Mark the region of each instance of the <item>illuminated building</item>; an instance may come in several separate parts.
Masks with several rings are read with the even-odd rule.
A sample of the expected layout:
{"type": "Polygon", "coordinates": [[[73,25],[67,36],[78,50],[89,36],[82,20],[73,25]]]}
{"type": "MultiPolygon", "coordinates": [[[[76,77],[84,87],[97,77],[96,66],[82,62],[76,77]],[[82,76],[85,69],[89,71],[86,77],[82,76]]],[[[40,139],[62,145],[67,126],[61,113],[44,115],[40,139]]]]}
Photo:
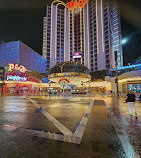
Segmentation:
{"type": "MultiPolygon", "coordinates": [[[[4,84],[5,83],[4,89],[4,93],[17,93],[18,90],[18,93],[35,93],[39,92],[40,83],[41,79],[41,74],[47,73],[46,72],[46,59],[44,58],[36,52],[23,43],[19,41],[14,41],[16,42],[12,42],[1,44],[0,45],[0,66],[5,68],[4,84]]],[[[2,82],[1,80],[0,83],[2,82]]],[[[1,87],[0,90],[1,92],[1,87]]]]}
{"type": "Polygon", "coordinates": [[[97,82],[91,82],[91,76],[89,75],[89,71],[87,67],[77,62],[68,61],[66,62],[61,62],[52,67],[49,71],[49,75],[48,75],[50,82],[50,83],[46,85],[49,93],[58,93],[62,92],[62,90],[66,92],[70,92],[74,94],[78,93],[79,94],[83,94],[88,92],[92,92],[94,91],[98,93],[103,92],[107,92],[111,91],[111,83],[107,81],[97,82]]]}
{"type": "MultiPolygon", "coordinates": [[[[122,93],[126,93],[130,90],[133,90],[134,93],[141,93],[141,57],[139,57],[139,59],[138,57],[132,65],[131,65],[119,67],[117,69],[118,75],[118,79],[119,91],[122,93]]],[[[115,92],[117,91],[116,87],[115,78],[117,77],[112,77],[112,75],[109,79],[109,77],[105,77],[106,82],[107,81],[110,81],[111,83],[112,91],[115,92]]]]}
{"type": "Polygon", "coordinates": [[[24,66],[28,69],[30,69],[35,71],[39,73],[46,73],[46,66],[45,68],[46,63],[46,59],[44,58],[36,52],[29,47],[23,43],[19,41],[14,41],[16,42],[12,42],[1,44],[0,45],[0,66],[8,66],[8,63],[20,64],[24,66]]]}
{"type": "Polygon", "coordinates": [[[52,67],[60,62],[69,61],[76,61],[76,59],[88,68],[92,72],[104,70],[115,69],[115,59],[114,52],[117,51],[117,66],[119,67],[123,65],[122,50],[120,42],[121,40],[120,23],[118,7],[117,3],[115,1],[105,0],[90,0],[89,2],[84,0],[72,1],[67,4],[58,0],[55,0],[51,5],[47,7],[46,17],[44,18],[43,39],[43,50],[42,54],[47,60],[47,71],[52,67]],[[79,52],[78,58],[73,56],[77,52],[79,52]]]}
{"type": "Polygon", "coordinates": [[[47,90],[50,93],[62,93],[62,91],[67,93],[71,92],[73,94],[85,94],[88,92],[94,92],[98,93],[103,92],[107,92],[111,91],[111,83],[108,81],[101,81],[91,82],[91,75],[89,75],[89,71],[87,67],[77,62],[68,61],[66,62],[61,62],[52,67],[49,71],[49,75],[48,75],[50,82],[51,83],[46,84],[47,90]]]}
{"type": "Polygon", "coordinates": [[[70,84],[74,85],[81,84],[81,82],[86,82],[90,81],[91,77],[89,74],[89,71],[87,67],[79,63],[70,61],[66,61],[68,62],[61,62],[58,64],[52,67],[49,71],[49,80],[54,82],[59,83],[62,81],[66,81],[70,84]]]}

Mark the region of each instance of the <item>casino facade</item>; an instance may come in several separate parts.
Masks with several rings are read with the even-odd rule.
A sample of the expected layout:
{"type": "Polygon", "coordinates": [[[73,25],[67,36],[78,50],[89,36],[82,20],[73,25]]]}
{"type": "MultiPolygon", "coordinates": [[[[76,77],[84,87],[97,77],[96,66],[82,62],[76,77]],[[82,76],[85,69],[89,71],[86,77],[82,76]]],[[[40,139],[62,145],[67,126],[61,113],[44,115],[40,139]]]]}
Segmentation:
{"type": "MultiPolygon", "coordinates": [[[[0,66],[3,67],[4,67],[5,72],[4,76],[4,80],[3,93],[16,93],[20,94],[25,93],[35,94],[38,93],[41,86],[41,75],[46,73],[46,59],[44,58],[33,50],[23,43],[19,41],[14,41],[16,42],[3,43],[5,44],[0,44],[0,66]]],[[[1,81],[0,81],[1,83],[3,82],[1,81]]],[[[1,87],[0,90],[1,92],[1,87]]]]}
{"type": "Polygon", "coordinates": [[[72,0],[65,3],[60,0],[54,0],[50,6],[47,6],[46,17],[44,17],[43,32],[43,47],[42,56],[47,59],[47,71],[55,65],[61,62],[72,61],[76,61],[76,60],[88,68],[90,72],[95,72],[97,71],[115,69],[115,59],[114,54],[116,51],[117,57],[117,67],[123,66],[123,62],[121,40],[121,32],[120,23],[119,10],[118,5],[115,0],[114,1],[108,0],[72,0]]]}

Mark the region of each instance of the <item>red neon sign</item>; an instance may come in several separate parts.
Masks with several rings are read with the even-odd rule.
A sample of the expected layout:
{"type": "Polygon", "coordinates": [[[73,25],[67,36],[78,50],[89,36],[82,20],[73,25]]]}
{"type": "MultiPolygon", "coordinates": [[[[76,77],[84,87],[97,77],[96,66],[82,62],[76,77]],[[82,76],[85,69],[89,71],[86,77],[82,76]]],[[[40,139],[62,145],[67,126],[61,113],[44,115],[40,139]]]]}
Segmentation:
{"type": "Polygon", "coordinates": [[[15,64],[9,64],[8,63],[9,67],[8,71],[19,70],[17,71],[23,72],[23,73],[27,71],[27,69],[23,66],[22,65],[18,66],[18,64],[13,65],[15,64]]]}
{"type": "Polygon", "coordinates": [[[67,81],[65,82],[69,83],[69,80],[65,79],[61,79],[57,82],[59,83],[63,81],[67,81]]]}
{"type": "Polygon", "coordinates": [[[81,8],[85,5],[87,4],[87,0],[77,0],[79,1],[76,0],[74,1],[72,1],[67,3],[68,5],[68,9],[71,10],[73,8],[77,8],[77,7],[81,8]]]}

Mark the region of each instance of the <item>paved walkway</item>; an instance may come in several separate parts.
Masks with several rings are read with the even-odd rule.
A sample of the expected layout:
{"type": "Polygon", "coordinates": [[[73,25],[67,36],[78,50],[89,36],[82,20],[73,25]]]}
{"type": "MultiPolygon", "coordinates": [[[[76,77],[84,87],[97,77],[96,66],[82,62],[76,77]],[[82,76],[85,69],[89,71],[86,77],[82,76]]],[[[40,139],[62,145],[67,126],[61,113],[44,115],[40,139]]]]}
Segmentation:
{"type": "MultiPolygon", "coordinates": [[[[32,106],[36,102],[31,102],[31,100],[24,97],[14,97],[17,99],[12,100],[12,97],[8,97],[1,100],[0,105],[0,137],[1,135],[0,144],[0,157],[5,158],[126,158],[138,158],[138,154],[140,154],[140,132],[140,115],[136,123],[133,117],[133,123],[131,122],[126,110],[122,112],[122,98],[118,101],[116,97],[98,96],[92,97],[86,96],[78,96],[63,96],[65,97],[52,96],[47,98],[41,96],[39,99],[39,96],[35,97],[38,105],[32,106]],[[30,132],[26,132],[20,128],[13,128],[13,130],[6,130],[9,128],[3,128],[5,124],[10,124],[14,125],[14,121],[18,125],[22,118],[23,127],[28,125],[28,129],[34,125],[38,131],[38,125],[42,131],[45,127],[46,130],[50,128],[51,130],[55,129],[49,122],[48,118],[48,113],[58,120],[69,129],[72,133],[76,133],[73,127],[78,126],[81,124],[80,128],[83,132],[83,133],[78,130],[78,133],[82,134],[81,143],[79,144],[69,143],[64,141],[60,141],[48,139],[42,135],[42,137],[38,137],[38,135],[34,135],[30,132]],[[35,114],[36,108],[41,108],[37,106],[44,106],[44,111],[48,111],[43,113],[40,112],[35,114]],[[79,115],[84,119],[88,117],[88,121],[82,121],[82,123],[86,122],[84,126],[80,122],[79,115]],[[89,102],[90,104],[93,98],[94,100],[94,105],[89,109],[89,102]],[[69,123],[74,120],[72,125],[69,123]],[[40,123],[42,124],[42,128],[41,128],[40,123]],[[131,129],[132,124],[133,125],[132,130],[131,129]],[[47,115],[46,117],[42,114],[47,115]],[[125,124],[122,125],[123,121],[125,124]],[[49,101],[47,103],[46,99],[49,101]],[[42,118],[37,118],[42,116],[42,118]],[[18,119],[15,121],[16,117],[18,119]],[[75,120],[76,118],[79,122],[75,120]],[[74,123],[79,125],[74,125],[74,123]],[[135,147],[135,142],[137,144],[135,147]],[[71,125],[71,128],[68,126],[71,125]],[[34,116],[36,117],[29,117],[34,116]]],[[[53,118],[49,118],[51,122],[53,118]]]]}
{"type": "Polygon", "coordinates": [[[115,97],[110,97],[104,96],[104,98],[106,102],[109,106],[110,108],[113,112],[116,117],[117,120],[120,125],[124,130],[128,137],[130,143],[134,148],[135,152],[139,154],[141,157],[141,103],[139,103],[138,101],[134,104],[136,104],[136,108],[138,115],[137,119],[134,114],[132,117],[129,114],[128,105],[125,101],[125,97],[122,97],[118,98],[114,96],[115,97]]]}
{"type": "MultiPolygon", "coordinates": [[[[41,158],[47,158],[45,157],[54,158],[75,158],[73,157],[82,158],[99,158],[103,157],[108,158],[116,156],[118,158],[125,157],[124,151],[111,120],[107,109],[105,105],[103,100],[95,100],[92,109],[86,108],[88,112],[84,113],[84,120],[89,116],[86,126],[80,125],[85,128],[80,128],[82,132],[77,131],[76,133],[82,134],[82,139],[80,145],[72,143],[64,142],[59,141],[50,139],[42,138],[38,137],[38,135],[33,136],[30,132],[28,133],[24,130],[20,128],[9,128],[2,123],[6,123],[10,125],[12,119],[12,126],[16,122],[17,126],[21,118],[23,124],[28,122],[28,127],[33,124],[34,119],[30,120],[30,115],[34,114],[33,105],[24,97],[20,98],[16,97],[12,100],[12,97],[8,98],[10,99],[6,98],[1,102],[1,124],[0,129],[1,127],[0,133],[1,137],[0,142],[1,146],[0,147],[0,157],[5,158],[41,158]],[[17,120],[14,121],[14,116],[16,116],[17,120]],[[29,106],[33,107],[30,111],[29,106]],[[24,111],[20,110],[24,107],[24,111]]],[[[61,114],[61,116],[65,117],[65,113],[73,117],[72,113],[78,110],[81,111],[81,109],[87,102],[91,98],[84,98],[85,102],[82,97],[74,97],[75,98],[70,98],[70,100],[61,98],[60,99],[62,103],[60,105],[59,112],[57,106],[58,108],[57,102],[59,105],[59,100],[55,101],[52,97],[50,103],[57,111],[56,115],[61,114]],[[75,105],[70,107],[69,105],[73,104],[75,105]],[[60,107],[65,106],[62,108],[60,107]]],[[[45,118],[39,121],[44,121],[44,126],[47,124],[48,129],[50,125],[44,120],[45,118]]],[[[52,115],[53,109],[49,110],[47,104],[46,108],[52,115]]],[[[36,120],[36,127],[37,129],[39,124],[37,118],[36,120]]],[[[44,103],[41,97],[42,105],[44,103]]],[[[40,117],[40,115],[36,115],[36,117],[40,117]]],[[[79,114],[77,111],[77,115],[79,114]]]]}

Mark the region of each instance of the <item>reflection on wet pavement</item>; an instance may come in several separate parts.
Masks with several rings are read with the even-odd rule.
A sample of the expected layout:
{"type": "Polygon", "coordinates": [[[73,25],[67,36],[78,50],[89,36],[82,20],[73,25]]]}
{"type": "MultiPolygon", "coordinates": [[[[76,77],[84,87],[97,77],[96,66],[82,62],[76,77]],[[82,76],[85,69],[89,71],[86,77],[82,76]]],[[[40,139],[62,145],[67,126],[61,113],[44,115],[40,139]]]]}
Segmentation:
{"type": "MultiPolygon", "coordinates": [[[[48,157],[54,157],[53,153],[57,155],[59,153],[55,151],[61,150],[62,153],[67,152],[66,149],[71,152],[69,153],[70,157],[88,157],[89,154],[91,158],[92,157],[115,157],[126,157],[122,146],[115,129],[110,118],[110,116],[103,101],[102,103],[103,98],[110,107],[114,113],[120,124],[124,129],[129,138],[130,142],[135,149],[138,154],[141,155],[141,113],[140,103],[137,103],[138,118],[133,117],[135,116],[130,117],[128,113],[128,109],[127,105],[124,101],[124,98],[120,97],[118,100],[116,97],[106,96],[106,95],[101,97],[100,95],[92,96],[87,95],[59,96],[52,95],[48,96],[22,96],[5,97],[1,98],[0,103],[0,125],[11,125],[11,128],[18,127],[22,129],[37,130],[44,131],[48,131],[58,133],[62,132],[48,120],[45,116],[28,98],[32,99],[34,101],[52,116],[73,133],[78,128],[83,117],[87,118],[89,113],[85,113],[89,108],[91,102],[95,99],[94,105],[86,126],[82,140],[81,145],[79,148],[75,146],[68,144],[63,143],[58,145],[58,142],[54,142],[50,140],[45,141],[45,148],[49,150],[45,151],[42,145],[43,154],[47,152],[49,154],[52,150],[52,155],[48,157]],[[53,148],[53,149],[49,147],[50,144],[53,148]]],[[[27,141],[35,145],[32,140],[28,137],[21,134],[20,137],[26,137],[27,141]]],[[[13,135],[15,141],[18,139],[18,130],[14,132],[15,136],[13,135]]],[[[6,137],[11,137],[8,132],[6,137]]],[[[25,146],[23,150],[28,150],[25,146]]],[[[67,156],[61,155],[61,158],[67,156]]],[[[6,134],[1,131],[1,134],[6,134]]],[[[6,143],[3,139],[2,142],[6,143]]],[[[26,157],[32,157],[31,156],[26,157]]]]}
{"type": "Polygon", "coordinates": [[[125,131],[128,136],[129,140],[131,144],[135,149],[135,150],[141,157],[141,104],[138,102],[136,102],[136,108],[138,115],[137,119],[134,115],[132,117],[129,115],[128,106],[126,102],[125,103],[125,98],[121,97],[120,98],[114,97],[109,97],[105,96],[105,99],[108,104],[109,105],[116,116],[119,122],[125,131]]]}

